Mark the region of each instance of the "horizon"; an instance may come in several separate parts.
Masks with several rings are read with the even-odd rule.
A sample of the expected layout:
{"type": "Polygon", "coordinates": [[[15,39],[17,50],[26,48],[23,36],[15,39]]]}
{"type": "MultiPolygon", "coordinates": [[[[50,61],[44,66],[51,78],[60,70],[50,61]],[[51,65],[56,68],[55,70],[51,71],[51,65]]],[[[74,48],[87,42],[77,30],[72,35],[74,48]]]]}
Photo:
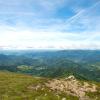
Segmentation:
{"type": "Polygon", "coordinates": [[[5,51],[9,51],[7,52],[11,51],[9,52],[18,51],[26,51],[35,52],[33,51],[38,52],[47,52],[45,51],[49,52],[50,51],[51,52],[56,51],[54,52],[59,51],[100,51],[100,49],[14,49],[10,48],[12,49],[0,49],[0,52],[5,51]]]}
{"type": "Polygon", "coordinates": [[[41,1],[43,0],[30,0],[26,1],[22,0],[1,0],[0,3],[0,49],[5,50],[33,50],[31,49],[38,50],[81,50],[79,49],[86,50],[100,50],[100,0],[82,0],[78,1],[76,0],[58,0],[52,1],[54,0],[47,0],[41,1]]]}

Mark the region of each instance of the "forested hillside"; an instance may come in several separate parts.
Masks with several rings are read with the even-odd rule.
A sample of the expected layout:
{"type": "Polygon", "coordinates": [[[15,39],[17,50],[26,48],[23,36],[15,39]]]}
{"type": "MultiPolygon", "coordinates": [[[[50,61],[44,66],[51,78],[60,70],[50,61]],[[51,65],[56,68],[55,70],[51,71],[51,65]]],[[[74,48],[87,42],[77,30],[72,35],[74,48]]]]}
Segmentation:
{"type": "Polygon", "coordinates": [[[74,50],[56,51],[29,51],[25,50],[27,51],[0,51],[0,70],[7,70],[12,72],[23,73],[30,74],[30,75],[46,77],[52,78],[57,77],[65,77],[71,75],[73,75],[78,78],[83,80],[87,80],[98,81],[100,82],[100,65],[99,67],[100,59],[100,51],[92,50],[74,50]]]}

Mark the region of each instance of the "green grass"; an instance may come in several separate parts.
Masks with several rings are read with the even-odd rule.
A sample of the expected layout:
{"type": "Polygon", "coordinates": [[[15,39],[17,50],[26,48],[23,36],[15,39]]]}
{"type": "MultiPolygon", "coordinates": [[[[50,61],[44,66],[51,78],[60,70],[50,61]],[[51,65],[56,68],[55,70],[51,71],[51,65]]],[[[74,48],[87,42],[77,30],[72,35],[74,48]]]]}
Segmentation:
{"type": "Polygon", "coordinates": [[[86,95],[90,98],[92,99],[90,100],[100,100],[100,91],[96,92],[87,92],[86,95]]]}
{"type": "Polygon", "coordinates": [[[62,93],[57,93],[53,91],[49,91],[50,89],[46,87],[45,88],[44,90],[38,89],[39,90],[29,89],[28,87],[33,85],[35,86],[37,84],[44,84],[44,81],[45,83],[48,79],[36,77],[34,77],[27,75],[19,74],[8,72],[0,72],[0,100],[62,100],[62,98],[66,98],[66,100],[78,100],[78,98],[74,96],[69,95],[62,93]]]}

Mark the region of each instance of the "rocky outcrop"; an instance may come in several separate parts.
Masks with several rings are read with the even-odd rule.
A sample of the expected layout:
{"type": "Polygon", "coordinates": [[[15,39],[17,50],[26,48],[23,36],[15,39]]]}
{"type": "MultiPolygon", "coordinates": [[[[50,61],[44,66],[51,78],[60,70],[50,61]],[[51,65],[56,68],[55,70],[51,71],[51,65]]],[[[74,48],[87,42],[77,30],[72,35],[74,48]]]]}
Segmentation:
{"type": "MultiPolygon", "coordinates": [[[[78,80],[72,75],[66,78],[56,79],[57,78],[53,79],[50,79],[43,84],[39,84],[27,87],[29,88],[27,89],[31,89],[37,91],[38,89],[43,90],[46,88],[50,89],[48,90],[50,91],[54,91],[59,97],[58,93],[59,95],[59,91],[61,93],[66,93],[68,95],[76,96],[80,99],[78,100],[91,100],[93,99],[89,99],[89,97],[85,94],[88,92],[96,92],[97,90],[97,85],[96,85],[92,83],[87,82],[78,80]]],[[[62,100],[66,100],[64,97],[62,100]]]]}
{"type": "Polygon", "coordinates": [[[86,97],[86,92],[89,92],[87,91],[92,92],[96,92],[97,90],[96,89],[96,85],[94,84],[90,84],[87,82],[83,82],[79,81],[73,76],[69,76],[68,78],[62,79],[53,79],[47,83],[44,84],[52,90],[55,91],[61,91],[66,93],[69,94],[76,96],[77,96],[81,99],[79,100],[83,100],[85,97],[85,99],[89,97],[86,97]]]}

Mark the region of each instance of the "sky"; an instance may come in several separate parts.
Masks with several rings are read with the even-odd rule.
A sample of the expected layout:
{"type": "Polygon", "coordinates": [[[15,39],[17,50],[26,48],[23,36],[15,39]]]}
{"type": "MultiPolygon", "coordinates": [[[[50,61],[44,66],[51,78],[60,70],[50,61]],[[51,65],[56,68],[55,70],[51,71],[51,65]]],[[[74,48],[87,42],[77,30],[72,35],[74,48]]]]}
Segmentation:
{"type": "Polygon", "coordinates": [[[0,0],[0,49],[100,49],[100,0],[0,0]]]}

